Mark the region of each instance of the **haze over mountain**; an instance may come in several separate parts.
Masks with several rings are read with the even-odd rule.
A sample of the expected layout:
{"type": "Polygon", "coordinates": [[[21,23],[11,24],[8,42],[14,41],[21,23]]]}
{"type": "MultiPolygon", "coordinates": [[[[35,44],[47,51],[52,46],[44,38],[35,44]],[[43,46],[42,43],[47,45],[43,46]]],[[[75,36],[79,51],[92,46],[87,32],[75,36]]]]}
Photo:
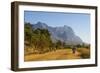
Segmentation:
{"type": "Polygon", "coordinates": [[[44,29],[48,29],[49,33],[51,34],[51,38],[53,42],[57,42],[55,41],[59,40],[66,43],[66,44],[71,45],[76,45],[84,43],[83,42],[81,38],[75,34],[75,33],[72,28],[66,25],[60,27],[56,27],[48,26],[46,23],[38,22],[37,23],[32,25],[32,28],[37,29],[37,28],[44,29]]]}

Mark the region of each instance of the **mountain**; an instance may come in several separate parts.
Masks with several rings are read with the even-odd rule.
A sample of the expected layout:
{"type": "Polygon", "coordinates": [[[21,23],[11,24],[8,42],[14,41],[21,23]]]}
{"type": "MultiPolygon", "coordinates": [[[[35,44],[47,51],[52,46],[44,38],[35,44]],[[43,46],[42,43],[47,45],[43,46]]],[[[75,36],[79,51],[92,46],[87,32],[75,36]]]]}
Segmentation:
{"type": "Polygon", "coordinates": [[[48,29],[49,33],[51,34],[51,38],[53,42],[57,42],[55,41],[59,40],[66,43],[68,45],[75,45],[82,44],[83,43],[80,37],[75,34],[72,28],[66,25],[65,25],[61,27],[53,27],[49,26],[46,24],[41,22],[37,22],[37,23],[32,25],[32,28],[37,29],[37,28],[44,29],[48,29]]]}

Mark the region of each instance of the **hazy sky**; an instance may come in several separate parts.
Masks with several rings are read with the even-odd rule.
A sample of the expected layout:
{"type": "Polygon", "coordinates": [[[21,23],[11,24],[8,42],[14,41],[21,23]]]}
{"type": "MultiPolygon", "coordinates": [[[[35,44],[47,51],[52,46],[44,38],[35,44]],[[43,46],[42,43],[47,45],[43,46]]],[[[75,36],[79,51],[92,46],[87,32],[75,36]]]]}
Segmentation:
{"type": "Polygon", "coordinates": [[[89,43],[90,43],[90,15],[88,14],[84,14],[80,13],[82,14],[78,13],[67,13],[53,12],[38,12],[34,11],[36,12],[32,11],[25,11],[24,14],[24,18],[25,22],[29,22],[33,24],[38,22],[39,21],[45,23],[50,26],[54,27],[58,26],[62,26],[66,25],[71,27],[77,36],[79,36],[84,42],[89,43]]]}

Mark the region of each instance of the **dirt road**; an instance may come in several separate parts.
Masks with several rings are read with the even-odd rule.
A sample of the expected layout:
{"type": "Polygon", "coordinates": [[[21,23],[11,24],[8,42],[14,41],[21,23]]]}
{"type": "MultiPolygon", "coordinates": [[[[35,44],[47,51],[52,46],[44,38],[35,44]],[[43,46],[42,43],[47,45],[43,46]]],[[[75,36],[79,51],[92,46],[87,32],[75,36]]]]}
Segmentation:
{"type": "Polygon", "coordinates": [[[80,52],[76,51],[76,52],[77,53],[73,54],[71,49],[60,49],[62,50],[58,50],[50,52],[43,54],[35,54],[25,55],[24,60],[27,61],[38,61],[51,60],[60,60],[73,59],[81,59],[80,52]]]}

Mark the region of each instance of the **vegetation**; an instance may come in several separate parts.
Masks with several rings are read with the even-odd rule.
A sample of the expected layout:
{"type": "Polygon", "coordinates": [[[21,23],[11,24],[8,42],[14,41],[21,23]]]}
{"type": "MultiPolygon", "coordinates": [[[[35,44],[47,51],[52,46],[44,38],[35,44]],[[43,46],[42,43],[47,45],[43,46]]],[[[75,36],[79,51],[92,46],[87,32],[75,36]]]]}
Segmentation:
{"type": "Polygon", "coordinates": [[[90,49],[88,48],[80,48],[76,51],[80,52],[80,56],[84,59],[90,58],[90,49]]]}
{"type": "MultiPolygon", "coordinates": [[[[31,24],[30,23],[26,23],[25,26],[25,47],[28,47],[32,48],[34,52],[33,52],[34,54],[35,50],[39,52],[37,53],[43,53],[48,50],[49,50],[50,47],[52,42],[50,38],[50,35],[47,29],[38,29],[40,28],[36,29],[33,29],[31,24]]],[[[24,48],[26,49],[28,48],[24,48]]]]}

